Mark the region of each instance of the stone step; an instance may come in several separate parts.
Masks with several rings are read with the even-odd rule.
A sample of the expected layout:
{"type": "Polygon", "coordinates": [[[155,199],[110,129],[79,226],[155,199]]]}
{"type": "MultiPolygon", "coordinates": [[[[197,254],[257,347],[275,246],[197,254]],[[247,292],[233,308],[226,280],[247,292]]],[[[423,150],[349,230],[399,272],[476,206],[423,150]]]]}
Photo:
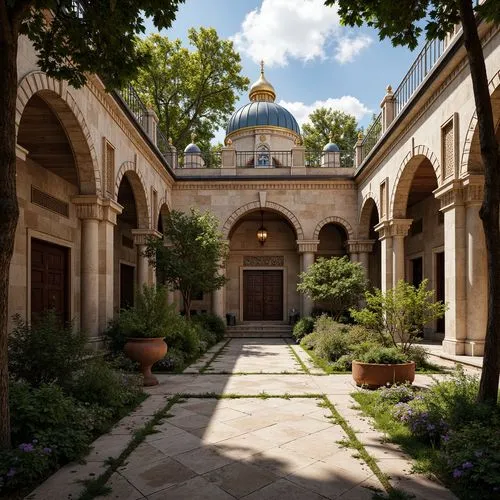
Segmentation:
{"type": "Polygon", "coordinates": [[[225,337],[228,338],[291,338],[291,332],[283,331],[236,331],[227,329],[225,337]]]}

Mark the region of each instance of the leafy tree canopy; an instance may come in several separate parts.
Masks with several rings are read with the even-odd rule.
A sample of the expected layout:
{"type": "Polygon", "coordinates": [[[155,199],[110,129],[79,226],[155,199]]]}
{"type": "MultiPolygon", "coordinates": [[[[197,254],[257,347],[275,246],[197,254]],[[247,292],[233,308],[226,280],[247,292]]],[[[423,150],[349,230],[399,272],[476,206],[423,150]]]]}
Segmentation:
{"type": "Polygon", "coordinates": [[[341,316],[343,312],[356,304],[362,297],[366,289],[366,281],[361,264],[349,261],[349,257],[345,256],[341,258],[334,257],[329,259],[320,257],[307,271],[299,275],[300,282],[297,286],[298,291],[306,294],[313,300],[317,302],[323,302],[327,304],[330,310],[337,318],[341,316]]]}
{"type": "Polygon", "coordinates": [[[332,141],[338,145],[340,150],[350,152],[354,149],[357,139],[358,129],[358,125],[355,117],[344,112],[324,107],[320,107],[312,112],[309,116],[310,123],[306,123],[302,126],[302,130],[304,143],[306,149],[312,151],[321,151],[325,145],[332,141]]]}
{"type": "Polygon", "coordinates": [[[148,242],[146,254],[151,263],[158,271],[159,281],[174,289],[180,290],[184,301],[186,316],[189,317],[190,306],[193,294],[200,292],[210,292],[222,287],[227,280],[222,272],[227,254],[227,247],[218,228],[218,219],[209,212],[201,213],[193,208],[189,214],[178,211],[172,211],[164,221],[164,239],[152,239],[148,242]]]}
{"type": "Polygon", "coordinates": [[[234,111],[238,93],[248,88],[249,80],[241,75],[241,61],[239,53],[235,51],[231,41],[220,39],[215,29],[199,27],[199,29],[191,28],[188,32],[190,48],[183,47],[181,40],[171,40],[157,33],[137,42],[137,52],[147,54],[151,62],[141,68],[134,85],[143,99],[151,105],[158,115],[161,127],[179,150],[183,150],[191,140],[191,134],[195,132],[197,144],[207,150],[216,129],[225,126],[230,115],[234,111]]]}

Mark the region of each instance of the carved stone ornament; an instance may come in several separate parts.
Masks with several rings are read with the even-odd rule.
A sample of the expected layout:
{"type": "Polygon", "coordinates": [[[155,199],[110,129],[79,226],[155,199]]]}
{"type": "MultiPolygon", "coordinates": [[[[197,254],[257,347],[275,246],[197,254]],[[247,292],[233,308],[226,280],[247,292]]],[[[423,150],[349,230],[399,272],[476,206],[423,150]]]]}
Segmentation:
{"type": "Polygon", "coordinates": [[[284,256],[244,256],[244,260],[243,262],[244,266],[255,267],[284,267],[284,256]]]}

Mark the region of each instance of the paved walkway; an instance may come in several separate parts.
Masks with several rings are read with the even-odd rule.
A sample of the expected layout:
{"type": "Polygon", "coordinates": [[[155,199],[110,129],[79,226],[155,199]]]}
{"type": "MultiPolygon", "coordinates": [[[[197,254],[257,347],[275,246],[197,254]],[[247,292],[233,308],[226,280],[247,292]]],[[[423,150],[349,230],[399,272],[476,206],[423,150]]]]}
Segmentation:
{"type": "MultiPolygon", "coordinates": [[[[397,447],[383,442],[383,437],[353,408],[354,402],[349,394],[356,390],[350,375],[315,375],[310,372],[311,363],[304,351],[282,339],[233,339],[215,347],[183,375],[159,375],[160,385],[147,390],[151,395],[140,408],[95,443],[94,449],[84,466],[71,465],[60,470],[29,497],[35,499],[77,499],[83,490],[83,485],[73,481],[99,477],[108,467],[107,457],[118,458],[129,444],[133,431],[144,425],[155,411],[162,410],[174,396],[178,399],[152,433],[127,456],[121,465],[110,476],[106,486],[112,489],[109,495],[95,497],[100,499],[147,500],[218,500],[235,499],[260,500],[371,499],[375,491],[385,492],[384,487],[372,469],[351,448],[344,446],[348,439],[343,427],[332,416],[332,405],[349,424],[368,453],[376,458],[379,469],[391,478],[391,484],[425,500],[455,498],[448,490],[424,477],[412,474],[410,461],[397,447]]],[[[417,376],[416,384],[428,385],[429,377],[417,376]]]]}

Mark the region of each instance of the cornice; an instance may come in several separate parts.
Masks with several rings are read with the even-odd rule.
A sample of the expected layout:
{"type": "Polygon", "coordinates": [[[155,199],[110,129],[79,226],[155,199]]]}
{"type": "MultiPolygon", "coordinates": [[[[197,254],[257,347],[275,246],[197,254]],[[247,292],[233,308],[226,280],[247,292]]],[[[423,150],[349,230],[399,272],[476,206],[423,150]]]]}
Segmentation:
{"type": "Polygon", "coordinates": [[[222,190],[226,191],[231,190],[349,190],[349,191],[358,189],[353,181],[329,181],[327,182],[319,180],[317,182],[311,181],[297,181],[291,180],[287,182],[283,181],[275,182],[277,181],[226,181],[210,182],[205,180],[198,182],[188,182],[176,183],[173,187],[173,191],[206,190],[213,190],[215,191],[222,190]]]}

